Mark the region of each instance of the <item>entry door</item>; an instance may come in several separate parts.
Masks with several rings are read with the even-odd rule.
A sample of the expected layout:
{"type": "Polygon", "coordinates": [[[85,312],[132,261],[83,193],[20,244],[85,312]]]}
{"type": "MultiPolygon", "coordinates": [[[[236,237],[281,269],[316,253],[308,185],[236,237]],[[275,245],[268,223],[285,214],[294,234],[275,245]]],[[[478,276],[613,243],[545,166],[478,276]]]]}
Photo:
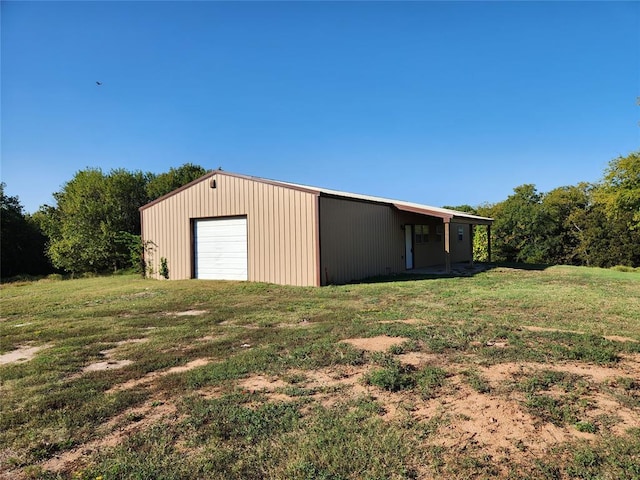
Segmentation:
{"type": "Polygon", "coordinates": [[[406,269],[414,269],[413,250],[413,225],[405,225],[405,251],[406,269]]]}
{"type": "Polygon", "coordinates": [[[246,218],[219,218],[195,220],[194,225],[195,265],[195,278],[219,280],[248,280],[247,257],[247,222],[246,218]]]}

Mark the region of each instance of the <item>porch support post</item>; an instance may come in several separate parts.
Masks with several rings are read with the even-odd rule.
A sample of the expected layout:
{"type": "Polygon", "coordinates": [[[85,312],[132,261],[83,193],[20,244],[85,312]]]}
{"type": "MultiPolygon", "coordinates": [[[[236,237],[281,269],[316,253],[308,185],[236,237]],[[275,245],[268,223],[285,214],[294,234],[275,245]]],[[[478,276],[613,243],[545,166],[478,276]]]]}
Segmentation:
{"type": "Polygon", "coordinates": [[[474,229],[475,225],[471,224],[469,226],[470,233],[469,237],[470,241],[470,266],[474,266],[474,229]]]}
{"type": "Polygon", "coordinates": [[[445,261],[445,271],[447,274],[451,274],[451,262],[450,229],[450,220],[445,218],[444,223],[444,239],[445,261]]]}
{"type": "Polygon", "coordinates": [[[487,241],[488,259],[488,263],[492,263],[491,244],[491,225],[487,225],[487,241]]]}

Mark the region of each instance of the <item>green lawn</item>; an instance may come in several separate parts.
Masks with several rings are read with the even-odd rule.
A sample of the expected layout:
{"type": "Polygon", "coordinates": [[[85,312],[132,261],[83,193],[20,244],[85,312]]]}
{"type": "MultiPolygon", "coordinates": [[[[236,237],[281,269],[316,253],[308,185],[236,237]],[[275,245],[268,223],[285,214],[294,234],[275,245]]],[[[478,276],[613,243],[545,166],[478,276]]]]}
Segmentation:
{"type": "Polygon", "coordinates": [[[0,355],[16,353],[19,360],[1,364],[0,478],[167,479],[232,479],[593,478],[640,478],[640,273],[570,267],[533,270],[501,267],[471,277],[414,279],[322,288],[303,288],[251,283],[192,281],[156,281],[124,276],[14,283],[1,286],[0,355]],[[341,340],[398,341],[382,351],[341,340]]]}

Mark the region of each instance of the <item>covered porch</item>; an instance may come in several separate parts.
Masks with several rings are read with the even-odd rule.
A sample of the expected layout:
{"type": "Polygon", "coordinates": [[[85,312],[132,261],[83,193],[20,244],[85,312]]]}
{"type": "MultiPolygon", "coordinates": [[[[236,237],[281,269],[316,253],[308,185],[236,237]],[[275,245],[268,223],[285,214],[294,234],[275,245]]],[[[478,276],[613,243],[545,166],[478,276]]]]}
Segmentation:
{"type": "Polygon", "coordinates": [[[452,210],[436,208],[425,208],[419,205],[394,204],[402,218],[401,228],[404,232],[404,248],[405,272],[410,273],[422,273],[429,272],[450,274],[455,270],[463,271],[460,265],[466,265],[468,269],[474,269],[473,248],[474,244],[475,230],[478,225],[484,225],[487,229],[487,243],[488,261],[491,262],[491,226],[493,219],[452,210]]]}

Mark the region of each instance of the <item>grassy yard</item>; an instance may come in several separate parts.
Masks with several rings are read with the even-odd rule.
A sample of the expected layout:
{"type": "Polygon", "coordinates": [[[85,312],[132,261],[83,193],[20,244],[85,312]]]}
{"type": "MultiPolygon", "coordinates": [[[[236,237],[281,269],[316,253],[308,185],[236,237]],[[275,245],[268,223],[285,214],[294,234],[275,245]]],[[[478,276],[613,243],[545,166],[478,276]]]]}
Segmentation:
{"type": "Polygon", "coordinates": [[[248,283],[195,281],[151,281],[128,276],[15,283],[1,286],[0,355],[0,478],[157,479],[310,479],[609,478],[640,479],[640,273],[554,266],[543,270],[495,268],[471,277],[415,279],[333,287],[305,288],[248,283]]]}

